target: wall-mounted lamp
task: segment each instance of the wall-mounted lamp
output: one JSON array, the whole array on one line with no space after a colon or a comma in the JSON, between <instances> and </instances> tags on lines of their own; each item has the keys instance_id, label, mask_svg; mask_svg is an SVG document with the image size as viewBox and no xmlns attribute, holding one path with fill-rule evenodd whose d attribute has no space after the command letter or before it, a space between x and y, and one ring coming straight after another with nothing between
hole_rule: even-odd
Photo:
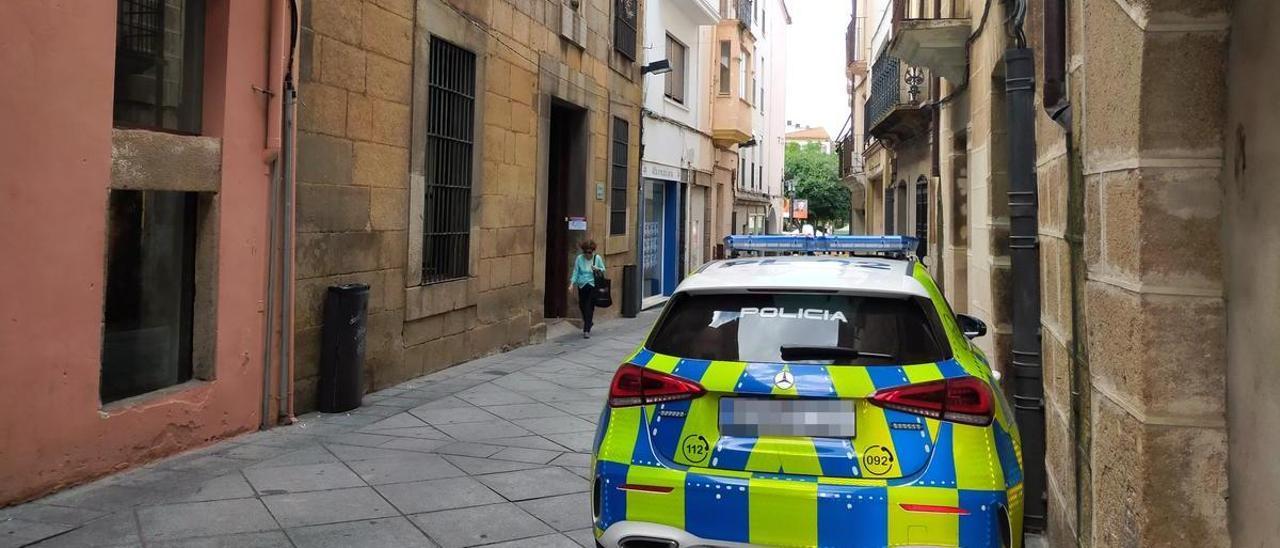
<instances>
[{"instance_id":1,"label":"wall-mounted lamp","mask_svg":"<svg viewBox=\"0 0 1280 548\"><path fill-rule=\"evenodd\" d=\"M669 60L663 59L654 61L642 67L642 74L663 74L671 72L672 68Z\"/></svg>"}]
</instances>

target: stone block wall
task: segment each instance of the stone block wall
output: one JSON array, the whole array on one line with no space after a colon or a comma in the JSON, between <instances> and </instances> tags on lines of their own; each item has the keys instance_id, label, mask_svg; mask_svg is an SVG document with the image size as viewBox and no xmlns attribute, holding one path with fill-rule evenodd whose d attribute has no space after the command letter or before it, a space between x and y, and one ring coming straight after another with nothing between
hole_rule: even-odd
<instances>
[{"instance_id":1,"label":"stone block wall","mask_svg":"<svg viewBox=\"0 0 1280 548\"><path fill-rule=\"evenodd\" d=\"M357 282L371 285L365 371L366 390L378 389L485 354L528 343L544 335L543 288L561 289L568 281L544 282L547 128L551 90L540 82L549 69L556 82L594 91L589 120L588 202L589 235L599 241L615 281L621 279L621 266L629 262L632 234L607 237L608 203L595 200L595 182L608 183L608 120L618 115L632 122L630 165L638 165L639 68L612 52L612 1L592 0L581 3L586 41L578 46L560 36L562 1L549 0L303 0L298 122L295 407L300 413L314 408L324 296L329 285ZM460 281L423 285L420 281L426 106L426 61L430 36L440 37L477 54L476 169L472 187L470 276ZM634 223L634 194L627 205ZM600 316L617 314L617 305Z\"/></svg>"},{"instance_id":2,"label":"stone block wall","mask_svg":"<svg viewBox=\"0 0 1280 548\"><path fill-rule=\"evenodd\" d=\"M1068 68L1074 127L1070 135L1041 112L1037 121L1037 175L1039 180L1043 352L1049 516L1048 533L1052 545L1141 546L1174 545L1227 546L1227 458L1225 379L1227 328L1223 283L1221 170L1227 22L1224 2L1135 2L1127 0L1072 0L1068 9ZM1040 28L1039 6L1030 13L1029 26ZM1041 48L1035 32L1030 47Z\"/></svg>"},{"instance_id":3,"label":"stone block wall","mask_svg":"<svg viewBox=\"0 0 1280 548\"><path fill-rule=\"evenodd\" d=\"M1222 206L1220 182L1228 22L1225 2L1179 1L1154 4L1116 0L1089 0L1083 11L1086 29L1081 151L1084 181L1086 287L1083 293L1090 377L1092 529L1089 535L1095 545L1168 545L1227 546L1230 542L1227 532L1225 377L1226 335L1221 247Z\"/></svg>"},{"instance_id":4,"label":"stone block wall","mask_svg":"<svg viewBox=\"0 0 1280 548\"><path fill-rule=\"evenodd\" d=\"M1227 365L1235 355L1247 363L1267 355L1228 325L1228 318L1257 317L1271 292L1245 275L1235 275L1248 300L1226 298L1224 278L1232 265L1254 265L1258 240L1244 245L1243 232L1269 229L1257 214L1242 224L1235 210L1246 202L1242 162L1255 134L1268 135L1271 125L1241 130L1225 121L1230 99L1241 103L1266 92L1238 91L1255 87L1259 72L1228 78L1227 44L1243 44L1242 65L1263 54L1261 25L1251 39L1237 37L1224 0L1070 0L1067 10L1067 68L1073 127L1069 133L1036 105L1042 345L1047 448L1043 465L1047 473L1048 535L1052 546L1228 545L1228 522L1239 527L1234 489L1247 483L1253 502L1275 500L1280 489L1239 478L1261 478L1258 442L1231 439L1232 454L1248 455L1244 463L1227 465ZM987 318L994 335L979 342L1002 364L1008 343L1007 187L1003 55L1009 43L1001 25L988 25L970 46L970 80L960 99L942 110L944 130L965 131L967 181L964 211L968 256L945 256L944 280L967 280L967 298L955 308ZM1044 82L1041 3L1032 2L1025 26L1030 46L1037 54L1037 86ZM942 186L948 190L960 174L943 155ZM1223 227L1235 227L1234 257L1223 251ZM1260 436L1256 421L1232 419L1233 428ZM1224 167L1224 141L1238 148L1235 164ZM989 20L1002 21L1005 15L1002 4L992 2ZM943 192L944 208L960 208L954 192ZM1231 520L1227 510L1228 468L1232 471ZM979 18L986 3L972 0L969 11ZM1255 99L1250 111L1255 118L1265 111ZM1256 385L1259 374L1239 373ZM1265 17L1265 9L1254 6L1253 17Z\"/></svg>"},{"instance_id":5,"label":"stone block wall","mask_svg":"<svg viewBox=\"0 0 1280 548\"><path fill-rule=\"evenodd\" d=\"M965 255L955 257L947 263L953 271L963 262L963 274L952 278L965 282L966 287L954 293L966 297L966 301L953 303L957 310L983 319L989 326L988 335L974 341L990 358L992 365L1008 373L1011 358L1012 318L1010 297L1011 267L1008 251L1009 218L1008 209L1008 162L1009 146L1006 127L1007 109L1004 98L1004 52L1010 43L999 25L986 30L975 39L971 47L968 89L962 92L968 104L944 106L943 117L958 111L969 118L951 123L956 129L967 129L967 182L964 213ZM988 20L1001 21L1006 15L1004 3L991 2ZM979 17L988 6L982 2L972 2L969 11ZM943 172L943 185L953 184L955 172Z\"/></svg>"},{"instance_id":6,"label":"stone block wall","mask_svg":"<svg viewBox=\"0 0 1280 548\"><path fill-rule=\"evenodd\" d=\"M313 409L326 287L339 283L366 283L371 287L365 386L385 385L380 376L404 358L401 328L404 306L404 274L406 263L409 125L412 60L413 3L408 1L309 0L302 3L301 62L298 109L297 210L295 313L295 408L300 411Z\"/></svg>"}]
</instances>

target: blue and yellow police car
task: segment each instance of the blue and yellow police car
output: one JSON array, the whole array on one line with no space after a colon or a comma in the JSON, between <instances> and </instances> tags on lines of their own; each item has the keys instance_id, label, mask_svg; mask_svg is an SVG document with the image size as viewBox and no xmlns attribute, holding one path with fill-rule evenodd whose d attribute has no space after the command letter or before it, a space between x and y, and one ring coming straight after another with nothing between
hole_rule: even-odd
<instances>
[{"instance_id":1,"label":"blue and yellow police car","mask_svg":"<svg viewBox=\"0 0 1280 548\"><path fill-rule=\"evenodd\" d=\"M730 236L725 242L731 251L788 255L742 257L709 263L678 286L644 343L617 368L596 434L592 467L592 508L596 541L603 547L790 546L857 547L913 546L1020 547L1023 498L1020 438L996 375L971 339L986 333L985 325L975 318L954 314L924 266L912 256L916 240L899 236Z\"/></svg>"}]
</instances>

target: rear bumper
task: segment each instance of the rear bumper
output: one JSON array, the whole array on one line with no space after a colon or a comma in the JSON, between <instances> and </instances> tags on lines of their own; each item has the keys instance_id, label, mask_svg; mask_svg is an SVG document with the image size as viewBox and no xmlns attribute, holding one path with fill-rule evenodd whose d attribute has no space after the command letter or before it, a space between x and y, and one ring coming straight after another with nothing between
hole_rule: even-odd
<instances>
[{"instance_id":1,"label":"rear bumper","mask_svg":"<svg viewBox=\"0 0 1280 548\"><path fill-rule=\"evenodd\" d=\"M723 475L704 469L678 470L661 466L630 465L599 460L596 465L593 489L596 536L605 547L626 546L628 538L675 542L674 546L747 546L751 545L868 547L905 546L962 546L966 548L999 547L1004 533L1021 524L1021 485L1007 491L984 491L914 485L836 484L768 477L753 477L749 474ZM903 504L960 508L964 515L904 510Z\"/></svg>"},{"instance_id":2,"label":"rear bumper","mask_svg":"<svg viewBox=\"0 0 1280 548\"><path fill-rule=\"evenodd\" d=\"M713 547L738 548L747 548L752 545L740 543L729 543L713 539L705 539L676 528L659 524L635 521L622 521L612 525L596 539L605 548L631 548L635 546L661 546L664 542L671 548Z\"/></svg>"}]
</instances>

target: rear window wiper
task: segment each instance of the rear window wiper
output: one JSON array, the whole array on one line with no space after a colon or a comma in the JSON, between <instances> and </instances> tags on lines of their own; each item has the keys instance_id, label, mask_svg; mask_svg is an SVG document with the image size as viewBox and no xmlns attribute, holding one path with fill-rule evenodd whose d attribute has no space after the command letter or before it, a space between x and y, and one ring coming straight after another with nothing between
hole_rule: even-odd
<instances>
[{"instance_id":1,"label":"rear window wiper","mask_svg":"<svg viewBox=\"0 0 1280 548\"><path fill-rule=\"evenodd\" d=\"M780 349L780 355L783 360L788 361L822 359L847 359L870 358L892 361L896 358L892 354L860 351L851 347L837 346L791 345L782 345Z\"/></svg>"}]
</instances>

